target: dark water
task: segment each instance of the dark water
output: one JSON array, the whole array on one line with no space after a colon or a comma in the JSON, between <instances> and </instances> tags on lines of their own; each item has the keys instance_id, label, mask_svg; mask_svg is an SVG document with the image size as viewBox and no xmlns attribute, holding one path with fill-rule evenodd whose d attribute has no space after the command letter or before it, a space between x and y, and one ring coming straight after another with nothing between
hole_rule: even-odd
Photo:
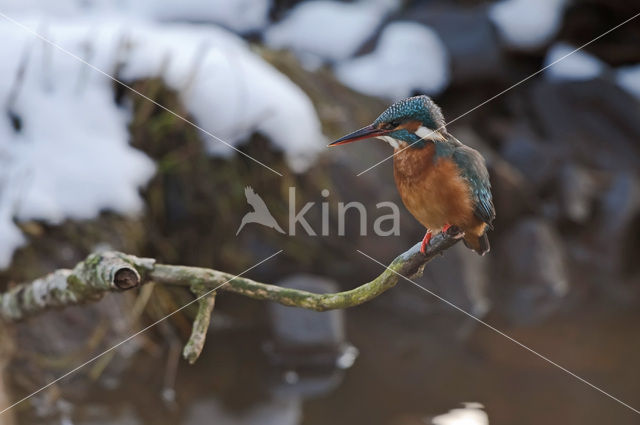
<instances>
[{"instance_id":1,"label":"dark water","mask_svg":"<svg viewBox=\"0 0 640 425\"><path fill-rule=\"evenodd\" d=\"M483 403L492 424L639 424L639 415L491 330L462 318L459 312L444 310L436 314L421 315L384 308L387 294L374 304L349 310L346 314L347 339L360 349L359 357L337 388L317 397L305 399L292 395L277 398L273 394L273 370L262 348L267 335L259 325L213 331L202 357L194 367L180 361L177 371L174 404L163 401L161 394L167 379L167 353L139 354L130 370L115 389L106 390L96 383L93 392L71 403L69 422L37 420L26 408L20 416L22 423L107 424L300 424L311 425L330 424L405 425L429 423L427 419L470 401ZM527 326L511 326L489 316L487 320L504 332L634 407L640 406L640 369L637 362L640 345L637 336L638 312L603 306L603 301L558 313L541 323ZM416 289L415 297L431 297Z\"/></svg>"},{"instance_id":2,"label":"dark water","mask_svg":"<svg viewBox=\"0 0 640 425\"><path fill-rule=\"evenodd\" d=\"M640 423L638 415L485 327L477 327L466 342L456 342L450 334L442 334L442 327L426 319L418 319L410 323L368 312L351 315L350 338L361 350L361 358L348 375L343 386L325 400L308 402L308 424L333 423L358 423L395 424L397 419L407 415L414 418L441 413L465 401L478 401L485 405L491 424L511 424L570 423L593 424L611 423L626 424ZM640 345L636 340L638 314L590 310L578 312L535 326L524 328L500 327L504 332L635 407L639 405L640 369L635 361ZM420 423L417 419L405 423Z\"/></svg>"}]
</instances>

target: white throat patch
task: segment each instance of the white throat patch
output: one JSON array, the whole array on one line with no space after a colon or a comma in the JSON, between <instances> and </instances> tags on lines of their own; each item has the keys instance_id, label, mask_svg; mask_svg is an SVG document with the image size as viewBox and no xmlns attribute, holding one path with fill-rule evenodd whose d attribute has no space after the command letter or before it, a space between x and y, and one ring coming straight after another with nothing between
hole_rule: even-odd
<instances>
[{"instance_id":1,"label":"white throat patch","mask_svg":"<svg viewBox=\"0 0 640 425\"><path fill-rule=\"evenodd\" d=\"M418 135L421 139L428 140L437 140L441 141L445 140L445 138L438 130L434 130L427 127L421 126L416 130L415 134Z\"/></svg>"},{"instance_id":2,"label":"white throat patch","mask_svg":"<svg viewBox=\"0 0 640 425\"><path fill-rule=\"evenodd\" d=\"M420 126L415 132L417 136L424 140L443 141L446 139L438 130L434 130L424 126ZM407 142L400 140L395 139L390 136L378 136L377 138L386 142L395 149L398 149L408 144Z\"/></svg>"},{"instance_id":3,"label":"white throat patch","mask_svg":"<svg viewBox=\"0 0 640 425\"><path fill-rule=\"evenodd\" d=\"M378 138L386 142L395 149L400 148L400 143L402 142L390 136L379 136Z\"/></svg>"}]
</instances>

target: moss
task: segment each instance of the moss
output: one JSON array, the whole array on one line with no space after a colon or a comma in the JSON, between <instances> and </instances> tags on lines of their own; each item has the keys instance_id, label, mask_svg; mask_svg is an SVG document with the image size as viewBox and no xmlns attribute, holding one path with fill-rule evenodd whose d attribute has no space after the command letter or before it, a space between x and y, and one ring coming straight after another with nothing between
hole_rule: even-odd
<instances>
[{"instance_id":1,"label":"moss","mask_svg":"<svg viewBox=\"0 0 640 425\"><path fill-rule=\"evenodd\" d=\"M102 260L102 256L99 254L91 254L85 261L85 265L89 268L93 268L97 266L100 262Z\"/></svg>"},{"instance_id":2,"label":"moss","mask_svg":"<svg viewBox=\"0 0 640 425\"><path fill-rule=\"evenodd\" d=\"M83 288L86 286L85 283L80 280L75 274L72 274L67 277L67 281L69 289L74 292L82 292Z\"/></svg>"}]
</instances>

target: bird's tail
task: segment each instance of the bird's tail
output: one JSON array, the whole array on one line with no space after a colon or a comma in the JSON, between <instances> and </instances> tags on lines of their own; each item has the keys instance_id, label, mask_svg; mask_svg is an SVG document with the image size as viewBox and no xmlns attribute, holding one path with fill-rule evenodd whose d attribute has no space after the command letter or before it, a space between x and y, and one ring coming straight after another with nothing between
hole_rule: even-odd
<instances>
[{"instance_id":1,"label":"bird's tail","mask_svg":"<svg viewBox=\"0 0 640 425\"><path fill-rule=\"evenodd\" d=\"M484 255L490 251L490 245L487 233L484 233L478 240L480 249L477 251L480 255Z\"/></svg>"},{"instance_id":2,"label":"bird's tail","mask_svg":"<svg viewBox=\"0 0 640 425\"><path fill-rule=\"evenodd\" d=\"M467 247L473 250L477 253L482 256L490 251L490 245L488 237L485 231L479 237L474 235L469 235L469 237L465 237L463 241Z\"/></svg>"}]
</instances>

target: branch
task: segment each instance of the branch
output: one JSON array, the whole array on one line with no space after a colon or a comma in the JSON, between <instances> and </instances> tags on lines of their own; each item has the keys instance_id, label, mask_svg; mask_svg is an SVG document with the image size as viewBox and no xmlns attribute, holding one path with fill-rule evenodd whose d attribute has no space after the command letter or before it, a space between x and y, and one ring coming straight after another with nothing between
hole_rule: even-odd
<instances>
[{"instance_id":1,"label":"branch","mask_svg":"<svg viewBox=\"0 0 640 425\"><path fill-rule=\"evenodd\" d=\"M105 293L113 291L123 291L139 286L141 281L141 275L148 271L152 270L155 260L141 258L116 252L93 253L72 270L66 269L60 269L29 283L17 285L5 292L0 294L0 318L6 321L18 321L53 308L59 308L99 300Z\"/></svg>"},{"instance_id":2,"label":"branch","mask_svg":"<svg viewBox=\"0 0 640 425\"><path fill-rule=\"evenodd\" d=\"M182 354L192 363L197 359L203 347L216 294L210 291L236 293L253 299L274 301L284 305L322 311L352 307L372 300L397 284L400 275L415 277L422 275L423 267L437 255L442 253L459 241L462 233L434 235L425 254L420 253L418 244L396 258L385 271L373 280L350 290L336 293L320 294L262 283L220 271L204 268L159 264L153 259L137 257L117 252L93 253L72 270L62 269L28 283L17 285L4 293L0 293L0 318L7 322L18 321L54 308L60 308L98 300L107 292L122 292L152 281L161 284L188 287L198 298L199 307L191 336Z\"/></svg>"},{"instance_id":3,"label":"branch","mask_svg":"<svg viewBox=\"0 0 640 425\"><path fill-rule=\"evenodd\" d=\"M202 285L193 285L191 289L194 294L198 299L198 311L194 320L191 335L183 350L183 357L192 364L198 359L203 349L210 323L211 317L215 303L216 292L209 290Z\"/></svg>"}]
</instances>

